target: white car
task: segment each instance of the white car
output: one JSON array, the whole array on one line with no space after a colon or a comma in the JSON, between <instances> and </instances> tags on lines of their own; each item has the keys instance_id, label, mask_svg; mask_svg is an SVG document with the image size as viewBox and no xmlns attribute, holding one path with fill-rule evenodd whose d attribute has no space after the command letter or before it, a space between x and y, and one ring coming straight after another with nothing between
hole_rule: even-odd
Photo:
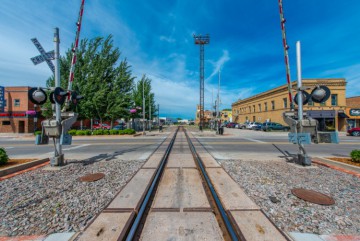
<instances>
[{"instance_id":1,"label":"white car","mask_svg":"<svg viewBox=\"0 0 360 241\"><path fill-rule=\"evenodd\" d=\"M253 127L259 124L263 124L259 122L250 122L246 127L246 129L253 129Z\"/></svg>"}]
</instances>

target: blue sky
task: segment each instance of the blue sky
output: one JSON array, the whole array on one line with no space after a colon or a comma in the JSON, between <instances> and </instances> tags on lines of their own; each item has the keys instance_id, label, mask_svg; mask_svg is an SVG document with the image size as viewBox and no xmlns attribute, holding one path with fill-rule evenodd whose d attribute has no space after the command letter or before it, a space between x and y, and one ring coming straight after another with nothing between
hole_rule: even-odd
<instances>
[{"instance_id":1,"label":"blue sky","mask_svg":"<svg viewBox=\"0 0 360 241\"><path fill-rule=\"evenodd\" d=\"M210 109L212 98L212 92L217 93L218 71L221 66L221 108L230 108L232 103L239 99L243 99L286 83L279 12L277 0L238 1L220 0L161 0L146 1L142 0L85 0L81 38L92 38L112 34L115 45L122 53L121 58L126 58L132 66L133 74L139 78L146 73L152 80L156 101L160 105L161 116L194 118L196 105L199 101L199 48L193 41L193 34L210 34L210 44L205 46L205 108ZM301 41L302 51L302 78L347 78L347 97L360 95L360 0L283 0L290 60L291 79L296 81L296 41ZM52 40L54 27L60 27L61 49L62 54L70 47L75 38L75 26L81 0L44 1L40 0L1 0L0 17L0 86L44 86L51 72L46 64L33 65L29 58L39 54L29 39L36 37L47 52L55 48Z\"/></svg>"}]
</instances>

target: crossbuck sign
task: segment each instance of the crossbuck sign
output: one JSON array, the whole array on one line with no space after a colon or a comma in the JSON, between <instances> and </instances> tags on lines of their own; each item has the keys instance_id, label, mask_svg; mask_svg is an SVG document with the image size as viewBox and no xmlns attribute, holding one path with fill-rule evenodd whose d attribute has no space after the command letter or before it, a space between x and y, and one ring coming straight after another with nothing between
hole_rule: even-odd
<instances>
[{"instance_id":1,"label":"crossbuck sign","mask_svg":"<svg viewBox=\"0 0 360 241\"><path fill-rule=\"evenodd\" d=\"M31 40L40 53L41 54L32 58L31 57L31 61L36 65L45 61L47 61L46 62L54 74L55 72L55 67L52 62L51 60L54 59L55 52L53 51L46 52L36 38L31 39Z\"/></svg>"}]
</instances>

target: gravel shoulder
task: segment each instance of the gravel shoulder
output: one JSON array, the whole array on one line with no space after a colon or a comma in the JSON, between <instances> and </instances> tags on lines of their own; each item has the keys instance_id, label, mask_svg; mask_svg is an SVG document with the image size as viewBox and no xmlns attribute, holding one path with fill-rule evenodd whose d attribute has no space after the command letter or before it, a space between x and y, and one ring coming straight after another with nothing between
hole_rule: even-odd
<instances>
[{"instance_id":1,"label":"gravel shoulder","mask_svg":"<svg viewBox=\"0 0 360 241\"><path fill-rule=\"evenodd\" d=\"M245 160L221 160L219 162L223 167L244 190L264 211L274 222L280 229L286 232L300 232L320 234L345 234L360 235L360 178L328 168L314 165L310 168L302 167L297 167L293 164L278 160L271 161ZM335 204L330 206L324 206L304 201L291 194L291 188L304 188L309 189L329 195L335 199ZM280 202L272 202L269 197L274 197Z\"/></svg>"},{"instance_id":2,"label":"gravel shoulder","mask_svg":"<svg viewBox=\"0 0 360 241\"><path fill-rule=\"evenodd\" d=\"M131 178L146 160L123 160L114 158L114 159L98 161L75 161L57 171L45 171L44 168L29 172L23 174L0 182L0 236L9 236L49 234L56 232L66 232L83 230L87 223L110 202L117 193ZM94 182L80 182L78 178L85 175L98 172L105 173L105 178Z\"/></svg>"}]
</instances>

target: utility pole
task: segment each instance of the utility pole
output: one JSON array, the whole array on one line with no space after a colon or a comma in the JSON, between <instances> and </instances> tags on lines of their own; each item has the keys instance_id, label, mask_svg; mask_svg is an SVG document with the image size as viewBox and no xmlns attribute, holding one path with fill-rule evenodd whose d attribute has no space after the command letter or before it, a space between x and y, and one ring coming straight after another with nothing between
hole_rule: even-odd
<instances>
[{"instance_id":1,"label":"utility pole","mask_svg":"<svg viewBox=\"0 0 360 241\"><path fill-rule=\"evenodd\" d=\"M205 44L209 44L210 40L210 36L208 34L204 36L200 35L195 35L196 34L193 35L195 44L199 45L200 47L200 101L199 105L200 107L200 111L199 130L201 131L203 130L204 122L204 46Z\"/></svg>"},{"instance_id":2,"label":"utility pole","mask_svg":"<svg viewBox=\"0 0 360 241\"><path fill-rule=\"evenodd\" d=\"M55 87L60 87L60 72L59 51L59 46L60 42L59 33L59 28L55 28L54 31L55 54L54 56L55 66L55 76L54 74L55 80ZM51 163L52 166L57 165L55 166L60 166L64 165L64 156L62 153L62 146L60 142L60 136L55 137L55 150L54 157ZM60 104L56 102L55 105L56 119L57 125L61 126L61 106Z\"/></svg>"},{"instance_id":3,"label":"utility pole","mask_svg":"<svg viewBox=\"0 0 360 241\"><path fill-rule=\"evenodd\" d=\"M301 60L301 48L300 41L297 41L296 44L297 67L297 87L298 95L297 93L298 111L298 117L299 133L303 133L303 122L302 124L303 116L303 96L302 89ZM298 140L298 148L299 146L298 155L298 162L304 165L304 166L311 165L311 160L307 154L303 144L299 141L299 137Z\"/></svg>"},{"instance_id":4,"label":"utility pole","mask_svg":"<svg viewBox=\"0 0 360 241\"><path fill-rule=\"evenodd\" d=\"M151 95L149 92L149 130L151 133L151 123L152 125L151 121L152 123L151 118Z\"/></svg>"},{"instance_id":5,"label":"utility pole","mask_svg":"<svg viewBox=\"0 0 360 241\"><path fill-rule=\"evenodd\" d=\"M218 82L218 86L217 101L216 110L217 126L217 134L220 134L220 118L219 114L220 104L220 82L221 72L221 68L219 69Z\"/></svg>"},{"instance_id":6,"label":"utility pole","mask_svg":"<svg viewBox=\"0 0 360 241\"><path fill-rule=\"evenodd\" d=\"M144 92L144 88L145 78L143 81L143 135L145 135L145 101Z\"/></svg>"}]
</instances>

